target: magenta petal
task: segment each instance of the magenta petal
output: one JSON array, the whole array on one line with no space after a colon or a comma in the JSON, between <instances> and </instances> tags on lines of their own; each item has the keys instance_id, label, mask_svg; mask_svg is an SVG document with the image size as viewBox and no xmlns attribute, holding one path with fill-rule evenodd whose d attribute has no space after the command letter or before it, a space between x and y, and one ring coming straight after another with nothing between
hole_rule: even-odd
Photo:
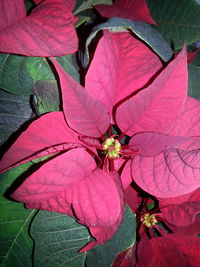
<instances>
[{"instance_id":1,"label":"magenta petal","mask_svg":"<svg viewBox=\"0 0 200 267\"><path fill-rule=\"evenodd\" d=\"M196 151L191 151L185 152L181 150L175 149L170 149L166 151L153 157L149 157L135 156L132 161L132 176L136 183L144 190L153 195L157 197L164 198L180 196L191 192L199 188L200 184L200 163L199 165L200 152Z\"/></svg>"},{"instance_id":2,"label":"magenta petal","mask_svg":"<svg viewBox=\"0 0 200 267\"><path fill-rule=\"evenodd\" d=\"M13 24L9 25L0 31L0 52L20 54L30 56L63 56L63 55L76 52L78 47L78 43L76 33L74 28L74 24L76 20L72 13L72 11L67 8L63 1L57 0L46 0L41 3L32 11L30 15L22 18L21 16Z\"/></svg>"},{"instance_id":3,"label":"magenta petal","mask_svg":"<svg viewBox=\"0 0 200 267\"><path fill-rule=\"evenodd\" d=\"M177 119L166 132L167 134L171 135L190 136L199 136L200 122L199 118L200 110L200 105L199 101L193 98L187 96L186 100L185 105L184 105L178 118Z\"/></svg>"},{"instance_id":4,"label":"magenta petal","mask_svg":"<svg viewBox=\"0 0 200 267\"><path fill-rule=\"evenodd\" d=\"M115 185L113 187L114 190L111 195L110 196L110 201L107 202L109 202L113 205L113 209L108 203L102 211L104 212L107 217L107 221L109 220L109 224L108 221L106 226L97 227L93 226L90 227L90 231L92 235L96 240L87 244L86 246L81 249L81 252L84 252L90 249L99 244L102 244L109 240L115 233L120 225L123 219L124 215L124 196L121 183L118 175L116 173L112 175L112 179L113 179ZM96 204L101 206L103 200L104 203L106 199L106 193L104 199L104 195L103 193L101 200ZM117 188L118 194L116 195L117 197L117 204L116 201L115 192L115 188ZM113 224L108 218L113 219ZM106 189L105 194L107 190L108 189ZM99 209L98 207L97 212Z\"/></svg>"},{"instance_id":5,"label":"magenta petal","mask_svg":"<svg viewBox=\"0 0 200 267\"><path fill-rule=\"evenodd\" d=\"M198 234L199 234L200 230L200 217L197 217L196 215L194 222L191 224L190 224L183 226L177 226L173 224L171 224L166 221L165 222L167 226L168 226L171 231L177 234L185 235L194 236Z\"/></svg>"},{"instance_id":6,"label":"magenta petal","mask_svg":"<svg viewBox=\"0 0 200 267\"><path fill-rule=\"evenodd\" d=\"M162 65L160 59L148 47L128 33L112 33L105 30L103 35L98 44L92 61L86 76L86 90L94 97L102 102L111 115L112 113L113 105L126 97L135 91L145 86L156 72L160 69Z\"/></svg>"},{"instance_id":7,"label":"magenta petal","mask_svg":"<svg viewBox=\"0 0 200 267\"><path fill-rule=\"evenodd\" d=\"M62 112L51 112L41 117L33 122L29 126L18 138L15 142L8 150L3 157L0 162L0 170L5 170L9 167L23 162L31 160L35 158L58 152L64 150L71 148L75 146L80 146L80 143L78 139L78 135L68 127L66 123Z\"/></svg>"},{"instance_id":8,"label":"magenta petal","mask_svg":"<svg viewBox=\"0 0 200 267\"><path fill-rule=\"evenodd\" d=\"M182 107L186 98L187 90L187 66L186 47L184 47L177 57L167 66L153 82L148 88L144 89L137 94L126 101L119 106L117 110L116 117L117 122L122 132L130 136L138 132L148 131L159 132L165 132L168 127L176 120L180 113Z\"/></svg>"},{"instance_id":9,"label":"magenta petal","mask_svg":"<svg viewBox=\"0 0 200 267\"><path fill-rule=\"evenodd\" d=\"M110 119L109 115L107 111L103 105L99 100L95 99L85 91L83 87L76 81L66 73L64 71L56 61L54 58L53 62L59 75L62 91L62 95L64 111L65 117L70 127L71 127L78 132L85 135L92 137L99 137L103 135L106 131L110 123Z\"/></svg>"},{"instance_id":10,"label":"magenta petal","mask_svg":"<svg viewBox=\"0 0 200 267\"><path fill-rule=\"evenodd\" d=\"M144 22L156 25L156 23L151 17L148 7L146 3L146 0L118 0L112 5L99 5L95 6L95 7L99 13L103 16L108 18L115 17L126 18L130 19L134 21Z\"/></svg>"},{"instance_id":11,"label":"magenta petal","mask_svg":"<svg viewBox=\"0 0 200 267\"><path fill-rule=\"evenodd\" d=\"M24 3L24 0L15 0L11 1L5 0L1 0L0 17L0 31L7 27L8 27L25 16L26 16L26 11Z\"/></svg>"},{"instance_id":12,"label":"magenta petal","mask_svg":"<svg viewBox=\"0 0 200 267\"><path fill-rule=\"evenodd\" d=\"M160 206L159 204L159 206L161 211L165 218L169 223L177 226L181 226L188 225L194 223L196 215L200 212L200 189L195 190L195 191L185 195L173 198L159 199Z\"/></svg>"},{"instance_id":13,"label":"magenta petal","mask_svg":"<svg viewBox=\"0 0 200 267\"><path fill-rule=\"evenodd\" d=\"M153 252L152 263L151 261L152 265L150 266L156 266L154 267L161 266L159 267L164 266L168 267L172 266L181 267L186 267L187 265L187 263L184 257L184 256L174 242L164 237L155 237L157 238L152 238L150 241Z\"/></svg>"},{"instance_id":14,"label":"magenta petal","mask_svg":"<svg viewBox=\"0 0 200 267\"><path fill-rule=\"evenodd\" d=\"M197 140L189 137L175 136L171 136L164 134L149 132L145 132L147 133L141 133L134 135L131 139L129 143L129 148L136 149L137 151L138 149L137 154L144 156L154 156L161 153L170 148L183 148L187 147L192 144L197 143ZM198 145L200 145L200 141L199 140Z\"/></svg>"},{"instance_id":15,"label":"magenta petal","mask_svg":"<svg viewBox=\"0 0 200 267\"><path fill-rule=\"evenodd\" d=\"M186 263L185 265L181 265L180 267L185 266L192 266L197 267L199 266L200 258L199 254L200 248L200 238L196 236L185 236L174 234L169 234L166 236L168 240L169 240L174 244L175 244L184 257Z\"/></svg>"},{"instance_id":16,"label":"magenta petal","mask_svg":"<svg viewBox=\"0 0 200 267\"><path fill-rule=\"evenodd\" d=\"M36 171L25 180L12 195L13 198L19 201L23 202L30 208L36 208L58 212L66 213L63 206L65 202L68 203L62 199L63 193L69 187L77 184L83 179L92 173L96 166L95 160L82 148L77 148L60 155L44 164Z\"/></svg>"},{"instance_id":17,"label":"magenta petal","mask_svg":"<svg viewBox=\"0 0 200 267\"><path fill-rule=\"evenodd\" d=\"M72 210L74 215L80 223L90 227L109 227L117 223L119 218L123 217L124 201L123 189L118 174L108 174L100 169L96 169L96 164L94 159L83 149L77 148L56 157L46 163L25 180L22 184L14 193L12 197L17 200L25 203L27 208L35 208L68 214L72 216Z\"/></svg>"}]
</instances>

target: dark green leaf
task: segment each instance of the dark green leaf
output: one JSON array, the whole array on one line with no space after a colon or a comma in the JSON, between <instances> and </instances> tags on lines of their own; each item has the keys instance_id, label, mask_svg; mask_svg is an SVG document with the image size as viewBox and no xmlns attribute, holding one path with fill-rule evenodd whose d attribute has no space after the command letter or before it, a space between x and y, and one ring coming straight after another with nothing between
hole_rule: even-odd
<instances>
[{"instance_id":1,"label":"dark green leaf","mask_svg":"<svg viewBox=\"0 0 200 267\"><path fill-rule=\"evenodd\" d=\"M118 253L126 249L134 244L136 236L135 223L135 217L128 206L127 205L125 214L124 219L116 234L114 235L112 239L101 245L96 246L92 250L88 251L86 259L86 266L89 267L110 267Z\"/></svg>"},{"instance_id":2,"label":"dark green leaf","mask_svg":"<svg viewBox=\"0 0 200 267\"><path fill-rule=\"evenodd\" d=\"M110 19L105 23L101 24L95 27L90 35L87 40L86 45L86 50L84 62L84 65L87 65L89 60L89 56L88 47L91 41L96 35L99 31L104 29L108 29L111 31L117 32L130 30L146 43L165 61L167 61L172 57L173 53L171 49L164 39L153 27L148 24L140 22L134 22L128 19L117 18L115 17Z\"/></svg>"},{"instance_id":3,"label":"dark green leaf","mask_svg":"<svg viewBox=\"0 0 200 267\"><path fill-rule=\"evenodd\" d=\"M19 96L8 93L2 90L0 90L0 145L5 142L12 133L19 129L19 127L31 117L32 113L32 111L29 102L29 97L27 96Z\"/></svg>"},{"instance_id":4,"label":"dark green leaf","mask_svg":"<svg viewBox=\"0 0 200 267\"><path fill-rule=\"evenodd\" d=\"M78 81L80 81L80 76L78 71L79 71L78 67L76 63L76 59L74 54L68 54L70 55L66 55L61 57L56 57L56 59L63 69L73 78Z\"/></svg>"},{"instance_id":5,"label":"dark green leaf","mask_svg":"<svg viewBox=\"0 0 200 267\"><path fill-rule=\"evenodd\" d=\"M0 175L0 211L1 209L0 218L0 248L1 246L0 255L0 262L1 266L8 267L14 266L17 267L25 266L27 267L32 266L32 255L33 243L29 235L29 225L36 211L32 210L25 209L22 203L18 203L8 199L5 197L9 197L8 189L15 179L31 166L31 163L29 162L14 169Z\"/></svg>"},{"instance_id":6,"label":"dark green leaf","mask_svg":"<svg viewBox=\"0 0 200 267\"><path fill-rule=\"evenodd\" d=\"M27 57L25 66L27 70L28 74L32 79L35 82L39 80L42 80L55 79L54 75L49 64L47 59L42 57Z\"/></svg>"},{"instance_id":7,"label":"dark green leaf","mask_svg":"<svg viewBox=\"0 0 200 267\"><path fill-rule=\"evenodd\" d=\"M147 2L149 6L151 14L153 18L158 24L156 28L165 38L168 42L173 44L174 48L177 49L182 48L185 40L187 44L190 44L197 40L200 40L200 6L193 0L157 0L155 3L155 0L148 0Z\"/></svg>"},{"instance_id":8,"label":"dark green leaf","mask_svg":"<svg viewBox=\"0 0 200 267\"><path fill-rule=\"evenodd\" d=\"M79 2L83 2L80 4L81 3L76 4L76 6L73 13L75 14L73 15L76 15L81 12L87 9L92 8L93 8L94 5L106 4L110 5L109 4L111 5L112 4L112 0L88 0L86 1L77 1Z\"/></svg>"},{"instance_id":9,"label":"dark green leaf","mask_svg":"<svg viewBox=\"0 0 200 267\"><path fill-rule=\"evenodd\" d=\"M189 76L188 83L188 95L193 97L199 100L200 100L200 66L195 66L191 64L189 64L188 67L188 72Z\"/></svg>"},{"instance_id":10,"label":"dark green leaf","mask_svg":"<svg viewBox=\"0 0 200 267\"><path fill-rule=\"evenodd\" d=\"M34 219L31 228L31 235L35 242L35 252L34 257L35 267L41 267L39 266L48 267L54 266L79 267L84 266L85 259L86 253L77 253L85 244L87 244L90 237L87 228L79 224L72 218L68 216L62 214L51 212L43 211L39 211L39 212Z\"/></svg>"},{"instance_id":11,"label":"dark green leaf","mask_svg":"<svg viewBox=\"0 0 200 267\"><path fill-rule=\"evenodd\" d=\"M18 95L29 95L32 93L32 89L34 81L33 80L30 76L27 70L26 65L27 57L23 56L4 54L0 53L0 88L1 88L11 93Z\"/></svg>"},{"instance_id":12,"label":"dark green leaf","mask_svg":"<svg viewBox=\"0 0 200 267\"><path fill-rule=\"evenodd\" d=\"M57 85L57 82L54 80L41 80L36 82L34 88L33 87L34 97L34 106L36 110L38 115L44 114L44 113L52 111L59 111L60 109L60 104L59 93Z\"/></svg>"}]
</instances>

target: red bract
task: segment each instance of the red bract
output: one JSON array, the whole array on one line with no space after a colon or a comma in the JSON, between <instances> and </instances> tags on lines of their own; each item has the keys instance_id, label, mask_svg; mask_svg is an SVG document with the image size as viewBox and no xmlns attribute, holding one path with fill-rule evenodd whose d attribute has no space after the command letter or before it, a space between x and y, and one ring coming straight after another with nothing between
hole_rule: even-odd
<instances>
[{"instance_id":1,"label":"red bract","mask_svg":"<svg viewBox=\"0 0 200 267\"><path fill-rule=\"evenodd\" d=\"M72 13L72 10L76 1L71 1L69 5L62 0L46 0L39 3L41 1L35 1L40 4L32 11L30 15L26 16L26 12L23 0L13 0L11 5L11 1L3 0L1 1L0 18L0 51L6 53L11 53L20 54L28 56L61 56L76 52L78 47L78 41L74 27L76 20Z\"/></svg>"},{"instance_id":2,"label":"red bract","mask_svg":"<svg viewBox=\"0 0 200 267\"><path fill-rule=\"evenodd\" d=\"M149 193L166 197L188 193L199 187L199 176L198 161L191 162L190 154L197 153L193 149L199 146L198 138L190 138L190 133L176 134L177 128L182 122L182 116L186 116L184 123L191 123L190 112L186 114L186 105L191 99L186 100L187 78L186 51L185 47L173 61L161 71L162 65L157 56L141 42L126 33L111 33L106 30L98 45L86 76L84 88L67 74L54 59L53 62L60 79L62 92L63 112L53 112L43 116L31 124L27 130L22 134L4 156L1 165L3 170L34 158L52 154L56 156L43 165L24 182L15 192L12 196L17 200L26 203L27 207L61 212L76 217L79 222L89 227L91 232L97 241L89 244L85 249L89 249L96 244L105 242L117 229L123 217L124 207L124 200L123 187L126 188L131 181L131 173L134 180L145 190ZM179 165L184 165L187 160L188 175L195 175L186 186L182 170L177 174L177 168L170 170L170 180L168 174L169 168L164 160L159 164L154 164L153 158L172 151L189 154L183 161L179 158ZM114 123L121 129L123 135L133 136L128 145L120 144L121 138L117 138L111 130ZM196 112L200 108L198 100L192 112ZM102 158L97 155L96 148L104 152ZM119 174L124 163L128 160L120 179ZM145 161L145 165L141 167L141 158ZM160 175L157 181L153 175ZM66 152L62 154L55 155L57 152ZM195 133L195 127L189 128ZM91 155L97 159L97 167L94 159Z\"/></svg>"},{"instance_id":3,"label":"red bract","mask_svg":"<svg viewBox=\"0 0 200 267\"><path fill-rule=\"evenodd\" d=\"M134 21L145 22L156 25L156 23L151 17L148 7L146 3L146 0L116 0L114 4L112 5L96 5L95 7L99 13L103 16L108 18L115 17L125 18L130 19Z\"/></svg>"}]
</instances>

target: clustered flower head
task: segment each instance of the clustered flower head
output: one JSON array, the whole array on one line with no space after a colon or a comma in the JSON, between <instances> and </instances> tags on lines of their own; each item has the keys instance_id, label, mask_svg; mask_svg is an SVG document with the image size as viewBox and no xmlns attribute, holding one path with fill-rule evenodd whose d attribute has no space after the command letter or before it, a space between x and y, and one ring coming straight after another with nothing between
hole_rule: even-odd
<instances>
[{"instance_id":1,"label":"clustered flower head","mask_svg":"<svg viewBox=\"0 0 200 267\"><path fill-rule=\"evenodd\" d=\"M66 73L55 58L51 58L52 65L59 78L62 98L62 111L48 113L35 120L21 134L4 155L0 164L1 171L5 171L25 162L46 156L50 157L23 182L10 197L25 204L27 208L54 211L72 216L80 223L88 227L95 240L86 245L81 251L85 251L110 239L117 230L123 219L126 202L136 215L138 242L132 247L118 256L114 266L168 266L175 263L179 266L197 266L200 243L196 235L199 231L199 219L195 216L200 210L199 188L200 184L200 140L199 136L200 122L200 102L187 96L188 75L186 46L166 64L143 42L128 32L114 32L103 30L84 80L83 86ZM0 52L15 53L31 56L58 56L75 52L78 46L78 41L74 27L76 20L72 13L75 3L70 1L47 0L43 1L35 1L38 5L28 17L23 8L18 18L14 17L9 25L4 25L0 33L1 41ZM95 9L105 17L117 16L155 24L144 1L125 1L121 10L122 1L118 0L113 6L99 5ZM57 24L53 25L44 14L48 11L58 16ZM52 42L43 46L48 30L52 27ZM14 35L23 28L22 39L16 44ZM36 41L40 35L40 42L34 43L30 38L29 30ZM42 20L42 27L36 32L36 27ZM137 12L133 15L130 11L132 5ZM188 233L188 227L195 230ZM24 1L16 1L22 6ZM141 5L145 11L141 13ZM146 192L150 197L146 197Z\"/></svg>"}]
</instances>

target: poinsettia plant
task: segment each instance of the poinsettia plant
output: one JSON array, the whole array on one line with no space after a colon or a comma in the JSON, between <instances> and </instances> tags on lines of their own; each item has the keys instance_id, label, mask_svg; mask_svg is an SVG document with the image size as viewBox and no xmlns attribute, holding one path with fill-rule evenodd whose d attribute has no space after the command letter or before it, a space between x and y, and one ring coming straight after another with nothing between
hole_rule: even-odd
<instances>
[{"instance_id":1,"label":"poinsettia plant","mask_svg":"<svg viewBox=\"0 0 200 267\"><path fill-rule=\"evenodd\" d=\"M192 31L193 27L199 27L200 7L194 0L187 1L185 5L179 1L150 1L141 0L91 1L59 0L27 1L17 0L13 2L2 0L0 25L1 29L0 60L1 68L0 85L2 89L0 96L1 105L0 112L3 121L1 139L2 156L0 161L1 181L1 222L3 226L0 235L3 246L1 254L1 263L5 266L17 265L22 266L162 266L198 266L199 261L200 205L199 189L200 185L200 122L200 107L197 76L200 63L198 41L200 37L198 33ZM183 15L188 9L192 10L187 19ZM182 33L177 37L174 28ZM191 31L186 32L184 27L191 27ZM160 19L164 17L166 22Z\"/></svg>"}]
</instances>

